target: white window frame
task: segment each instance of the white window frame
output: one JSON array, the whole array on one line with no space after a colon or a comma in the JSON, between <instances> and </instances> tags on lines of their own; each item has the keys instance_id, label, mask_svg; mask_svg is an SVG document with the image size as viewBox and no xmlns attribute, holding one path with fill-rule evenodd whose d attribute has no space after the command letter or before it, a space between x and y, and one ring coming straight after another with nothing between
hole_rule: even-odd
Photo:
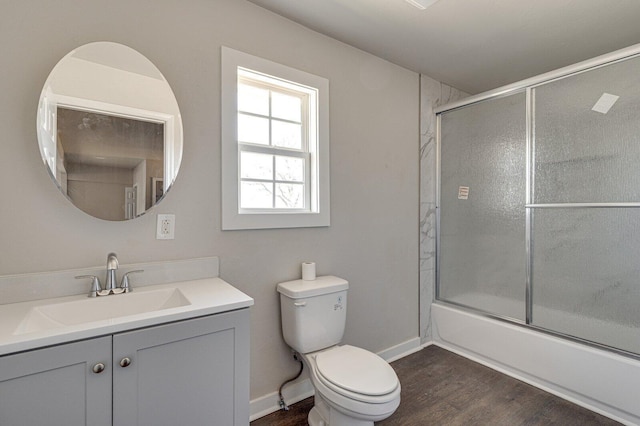
<instances>
[{"instance_id":1,"label":"white window frame","mask_svg":"<svg viewBox=\"0 0 640 426\"><path fill-rule=\"evenodd\" d=\"M317 152L316 134L308 130L317 128L316 118L317 90L299 86L289 87L289 83L242 68L238 68L238 75L239 84L260 88L275 93L296 97L301 100L301 148L291 148L279 147L271 143L271 134L269 135L270 143L266 145L247 142L237 140L240 157L244 153L266 154L272 156L274 174L271 179L259 179L243 178L240 170L240 185L244 182L260 182L274 184L283 183L300 184L304 185L304 206L300 208L276 208L277 198L277 192L274 187L272 195L272 207L264 209L251 208L243 207L240 200L239 213L243 214L250 213L297 212L301 213L313 211L316 202L313 192L311 175L310 171L312 167L311 161ZM298 158L304 161L304 175L302 183L294 181L279 181L276 176L276 157ZM291 122L271 115L271 110L265 115L246 112L238 110L238 115L243 115L260 117L268 120L270 125L275 122ZM239 161L240 167L242 169L242 161ZM242 192L240 188L240 199L242 198Z\"/></svg>"},{"instance_id":2,"label":"white window frame","mask_svg":"<svg viewBox=\"0 0 640 426\"><path fill-rule=\"evenodd\" d=\"M328 79L222 46L222 79L221 83L222 141L221 167L222 171L222 230L280 228L317 227L330 226L329 131L329 84ZM308 120L310 132L305 136L308 150L308 166L306 171L307 190L305 209L240 209L240 146L238 142L237 121L238 114L237 99L239 75L245 70L254 73L281 82L283 87L289 87L309 94ZM248 149L259 153L260 146L253 146Z\"/></svg>"}]
</instances>

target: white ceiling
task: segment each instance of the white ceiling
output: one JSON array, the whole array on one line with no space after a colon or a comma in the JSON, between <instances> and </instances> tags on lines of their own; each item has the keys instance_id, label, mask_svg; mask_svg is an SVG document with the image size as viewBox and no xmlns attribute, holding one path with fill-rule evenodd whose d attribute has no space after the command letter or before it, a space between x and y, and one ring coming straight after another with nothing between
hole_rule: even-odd
<instances>
[{"instance_id":1,"label":"white ceiling","mask_svg":"<svg viewBox=\"0 0 640 426\"><path fill-rule=\"evenodd\" d=\"M498 87L635 44L640 42L640 0L441 0L421 11L402 0L248 0L254 3L317 31L414 71L425 74L466 92L474 94Z\"/></svg>"}]
</instances>

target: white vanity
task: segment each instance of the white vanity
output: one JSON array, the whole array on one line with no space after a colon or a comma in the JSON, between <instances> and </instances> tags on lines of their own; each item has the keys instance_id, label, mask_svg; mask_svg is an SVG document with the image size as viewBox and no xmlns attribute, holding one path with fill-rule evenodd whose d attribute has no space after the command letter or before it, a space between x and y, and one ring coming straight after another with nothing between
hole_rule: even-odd
<instances>
[{"instance_id":1,"label":"white vanity","mask_svg":"<svg viewBox=\"0 0 640 426\"><path fill-rule=\"evenodd\" d=\"M170 281L154 285L144 284L144 274L135 277L141 282L131 293L89 299L86 294L27 301L0 305L0 425L94 426L171 425L247 425L249 417L249 307L254 303L251 298L216 276L202 277L198 269L200 263L212 263L217 276L217 257L176 263L177 270L184 270L184 275L159 265L146 265L149 280ZM10 277L0 277L0 290L10 287ZM52 274L52 281L61 280L75 272ZM170 280L181 275L188 279L174 282ZM36 279L43 279L42 274L36 274Z\"/></svg>"}]
</instances>

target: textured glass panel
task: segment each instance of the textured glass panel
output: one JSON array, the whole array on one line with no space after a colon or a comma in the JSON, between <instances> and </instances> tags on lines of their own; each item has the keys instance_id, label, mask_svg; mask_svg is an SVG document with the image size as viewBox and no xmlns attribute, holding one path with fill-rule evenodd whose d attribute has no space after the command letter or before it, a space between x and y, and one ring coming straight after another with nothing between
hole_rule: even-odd
<instances>
[{"instance_id":1,"label":"textured glass panel","mask_svg":"<svg viewBox=\"0 0 640 426\"><path fill-rule=\"evenodd\" d=\"M269 119L252 116L239 113L238 116L238 140L241 142L251 143L265 145L269 145Z\"/></svg>"},{"instance_id":2,"label":"textured glass panel","mask_svg":"<svg viewBox=\"0 0 640 426\"><path fill-rule=\"evenodd\" d=\"M250 85L242 84L238 84L238 110L241 111L268 116L269 114L269 90L258 88Z\"/></svg>"},{"instance_id":3,"label":"textured glass panel","mask_svg":"<svg viewBox=\"0 0 640 426\"><path fill-rule=\"evenodd\" d=\"M441 299L497 314L523 320L525 316L526 265L525 244L526 131L525 94L519 93L507 97L489 100L445 113L441 117L441 180L440 209L439 294ZM468 198L464 199L464 187L468 187Z\"/></svg>"},{"instance_id":4,"label":"textured glass panel","mask_svg":"<svg viewBox=\"0 0 640 426\"><path fill-rule=\"evenodd\" d=\"M304 184L290 184L276 183L276 208L304 208Z\"/></svg>"},{"instance_id":5,"label":"textured glass panel","mask_svg":"<svg viewBox=\"0 0 640 426\"><path fill-rule=\"evenodd\" d=\"M535 209L533 217L533 324L555 331L640 354L640 234L640 208L611 208L567 209Z\"/></svg>"},{"instance_id":6,"label":"textured glass panel","mask_svg":"<svg viewBox=\"0 0 640 426\"><path fill-rule=\"evenodd\" d=\"M272 155L247 152L241 152L241 178L272 180L273 180L273 157Z\"/></svg>"},{"instance_id":7,"label":"textured glass panel","mask_svg":"<svg viewBox=\"0 0 640 426\"><path fill-rule=\"evenodd\" d=\"M585 202L640 202L640 104L640 57L599 68L546 84L535 89L535 182L534 203ZM603 96L615 101L610 108L596 106L597 101Z\"/></svg>"},{"instance_id":8,"label":"textured glass panel","mask_svg":"<svg viewBox=\"0 0 640 426\"><path fill-rule=\"evenodd\" d=\"M276 180L304 182L304 159L297 157L276 156Z\"/></svg>"},{"instance_id":9,"label":"textured glass panel","mask_svg":"<svg viewBox=\"0 0 640 426\"><path fill-rule=\"evenodd\" d=\"M302 125L274 120L272 122L272 143L274 146L286 148L297 149L297 150L302 149Z\"/></svg>"},{"instance_id":10,"label":"textured glass panel","mask_svg":"<svg viewBox=\"0 0 640 426\"><path fill-rule=\"evenodd\" d=\"M273 208L273 183L253 182L241 182L241 208Z\"/></svg>"},{"instance_id":11,"label":"textured glass panel","mask_svg":"<svg viewBox=\"0 0 640 426\"><path fill-rule=\"evenodd\" d=\"M272 116L286 120L300 122L302 115L302 102L300 98L295 96L292 96L275 92L272 92Z\"/></svg>"}]
</instances>

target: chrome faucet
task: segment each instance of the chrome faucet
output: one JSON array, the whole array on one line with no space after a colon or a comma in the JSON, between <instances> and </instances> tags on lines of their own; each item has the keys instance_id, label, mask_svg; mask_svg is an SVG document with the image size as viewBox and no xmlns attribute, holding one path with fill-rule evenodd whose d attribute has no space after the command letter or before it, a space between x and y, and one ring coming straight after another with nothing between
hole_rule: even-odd
<instances>
[{"instance_id":1,"label":"chrome faucet","mask_svg":"<svg viewBox=\"0 0 640 426\"><path fill-rule=\"evenodd\" d=\"M116 271L119 265L116 253L109 253L107 259L107 272L106 276L105 289L109 292L113 292L117 285L116 275Z\"/></svg>"},{"instance_id":2,"label":"chrome faucet","mask_svg":"<svg viewBox=\"0 0 640 426\"><path fill-rule=\"evenodd\" d=\"M104 296L114 294L128 293L132 291L129 275L131 274L145 272L142 270L133 270L124 274L120 287L116 286L116 271L119 266L119 264L116 253L109 253L107 259L107 270L105 288L102 289L99 278L93 275L82 275L74 277L77 279L91 279L92 281L89 293L89 297L93 297Z\"/></svg>"}]
</instances>

